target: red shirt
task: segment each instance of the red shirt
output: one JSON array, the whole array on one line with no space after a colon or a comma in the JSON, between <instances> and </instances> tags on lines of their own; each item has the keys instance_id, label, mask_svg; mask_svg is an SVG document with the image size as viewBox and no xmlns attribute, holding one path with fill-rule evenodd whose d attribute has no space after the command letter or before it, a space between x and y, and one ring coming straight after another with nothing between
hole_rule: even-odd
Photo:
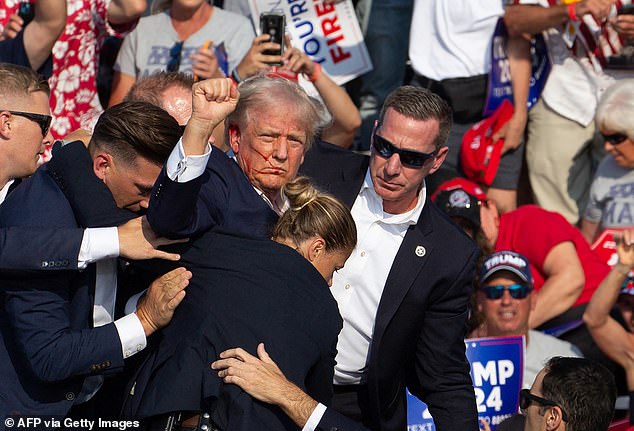
<instances>
[{"instance_id":1,"label":"red shirt","mask_svg":"<svg viewBox=\"0 0 634 431\"><path fill-rule=\"evenodd\" d=\"M495 247L495 251L506 250L514 251L524 255L529 261L536 291L540 289L544 283L546 275L544 271L544 262L550 250L555 246L566 241L571 241L575 247L585 275L585 284L582 292L574 306L587 303L598 286L610 270L609 266L603 262L599 258L592 250L577 228L571 225L564 217L557 213L548 211L534 205L524 205L513 211L501 215L498 238Z\"/></svg>"}]
</instances>

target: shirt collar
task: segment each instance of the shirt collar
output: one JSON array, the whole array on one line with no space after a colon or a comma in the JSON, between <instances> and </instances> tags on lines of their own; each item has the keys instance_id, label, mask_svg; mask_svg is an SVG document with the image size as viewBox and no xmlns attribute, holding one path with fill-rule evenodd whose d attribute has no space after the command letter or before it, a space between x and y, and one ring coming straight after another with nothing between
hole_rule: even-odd
<instances>
[{"instance_id":1,"label":"shirt collar","mask_svg":"<svg viewBox=\"0 0 634 431\"><path fill-rule=\"evenodd\" d=\"M415 225L418 221L426 201L426 187L425 182L418 195L418 199L415 207L407 212L400 214L391 214L383 211L383 203L382 199L375 191L370 172L370 168L368 168L359 195L366 198L370 209L377 219L387 224L400 224Z\"/></svg>"}]
</instances>

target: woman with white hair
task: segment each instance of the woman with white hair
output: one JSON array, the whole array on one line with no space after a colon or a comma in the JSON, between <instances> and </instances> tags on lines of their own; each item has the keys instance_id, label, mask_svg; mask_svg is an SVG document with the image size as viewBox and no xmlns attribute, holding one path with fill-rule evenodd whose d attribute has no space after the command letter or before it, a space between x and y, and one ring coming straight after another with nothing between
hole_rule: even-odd
<instances>
[{"instance_id":1,"label":"woman with white hair","mask_svg":"<svg viewBox=\"0 0 634 431\"><path fill-rule=\"evenodd\" d=\"M595 119L597 127L603 137L605 149L608 154L599 165L590 192L589 201L583 217L581 230L588 242L593 242L604 228L616 228L620 229L634 226L634 79L628 79L617 82L606 91L599 102Z\"/></svg>"}]
</instances>

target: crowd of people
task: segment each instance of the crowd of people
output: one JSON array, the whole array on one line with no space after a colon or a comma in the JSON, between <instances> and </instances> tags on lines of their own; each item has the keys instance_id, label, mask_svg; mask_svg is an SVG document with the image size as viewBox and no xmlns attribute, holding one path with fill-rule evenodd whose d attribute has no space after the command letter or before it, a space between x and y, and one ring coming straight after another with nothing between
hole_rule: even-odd
<instances>
[{"instance_id":1,"label":"crowd of people","mask_svg":"<svg viewBox=\"0 0 634 431\"><path fill-rule=\"evenodd\" d=\"M407 390L427 404L437 430L488 430L493 424L479 421L465 338L524 336L525 346L518 414L496 426L501 430L607 430L615 416L616 395L630 396L629 422L634 425L634 162L634 7L630 0L359 0L353 2L374 68L342 88L287 36L281 45L253 27L247 0L37 0L29 7L16 0L0 4L0 396L0 430L22 418L61 419L128 421L145 430L306 430L398 431L407 429ZM607 261L594 250L609 234L613 253ZM113 45L121 47L109 66L99 56ZM492 107L504 87L507 100ZM321 0L329 8L343 0Z\"/></svg>"}]
</instances>

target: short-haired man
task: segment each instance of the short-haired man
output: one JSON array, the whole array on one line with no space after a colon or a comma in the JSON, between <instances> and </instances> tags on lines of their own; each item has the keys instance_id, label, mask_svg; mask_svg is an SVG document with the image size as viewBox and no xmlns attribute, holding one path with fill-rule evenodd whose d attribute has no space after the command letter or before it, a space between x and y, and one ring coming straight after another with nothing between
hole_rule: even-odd
<instances>
[{"instance_id":1,"label":"short-haired man","mask_svg":"<svg viewBox=\"0 0 634 431\"><path fill-rule=\"evenodd\" d=\"M406 427L405 386L428 405L438 430L477 430L477 419L473 388L464 351L464 335L477 250L475 244L454 225L450 223L426 197L425 176L438 170L445 158L448 150L445 144L452 122L450 109L442 99L425 89L403 86L389 95L374 129L369 158L317 142L307 157L301 171L349 205L357 227L359 242L344 268L334 275L332 291L345 322L337 347L333 408L375 430L400 430ZM327 430L329 424L320 423Z\"/></svg>"},{"instance_id":2,"label":"short-haired man","mask_svg":"<svg viewBox=\"0 0 634 431\"><path fill-rule=\"evenodd\" d=\"M554 357L550 359L537 376L530 390L526 389L520 393L520 405L526 417L524 431L539 431L543 430L564 431L590 430L595 431L606 431L613 417L616 397L616 388L613 375L602 365L583 358Z\"/></svg>"},{"instance_id":3,"label":"short-haired man","mask_svg":"<svg viewBox=\"0 0 634 431\"><path fill-rule=\"evenodd\" d=\"M175 308L184 296L184 289L191 274L181 267L154 282L134 312L114 322L118 264L116 259L106 259L88 267L88 271L73 271L25 273L9 273L1 277L3 308L0 321L0 364L0 379L3 383L3 395L0 399L0 416L11 414L65 415L73 405L88 401L101 386L102 375L122 370L124 359L142 350L146 344L146 337L169 322ZM144 103L127 103L106 111L100 118L88 148L90 163L94 175L105 184L110 193L109 197L119 208L137 211L146 207L152 185L161 168L162 162L178 139L176 121L161 109ZM55 174L45 165L23 183L0 208L0 225L28 228L45 226L57 228L78 228L73 207L62 191L66 179Z\"/></svg>"},{"instance_id":4,"label":"short-haired man","mask_svg":"<svg viewBox=\"0 0 634 431\"><path fill-rule=\"evenodd\" d=\"M11 64L0 64L0 205L22 180L35 172L40 154L53 139L48 131L51 122L48 83L29 68ZM0 270L55 270L84 269L87 264L107 256L95 241L98 231L90 229L69 228L65 229L43 226L38 228L0 227ZM154 249L148 239L156 244L157 238L147 238L142 232L140 220L134 220L118 228L113 234L113 240L119 243L114 253L131 259L154 258L177 258L177 256ZM70 163L77 165L74 158Z\"/></svg>"},{"instance_id":5,"label":"short-haired man","mask_svg":"<svg viewBox=\"0 0 634 431\"><path fill-rule=\"evenodd\" d=\"M505 250L493 253L483 263L478 285L477 300L478 311L483 315L485 336L493 337L516 336L522 335L526 336L526 351L523 376L523 387L530 387L540 369L548 358L555 356L582 357L581 352L574 346L567 342L534 330L529 330L529 316L535 305L536 301L529 261L523 256L514 252Z\"/></svg>"}]
</instances>

